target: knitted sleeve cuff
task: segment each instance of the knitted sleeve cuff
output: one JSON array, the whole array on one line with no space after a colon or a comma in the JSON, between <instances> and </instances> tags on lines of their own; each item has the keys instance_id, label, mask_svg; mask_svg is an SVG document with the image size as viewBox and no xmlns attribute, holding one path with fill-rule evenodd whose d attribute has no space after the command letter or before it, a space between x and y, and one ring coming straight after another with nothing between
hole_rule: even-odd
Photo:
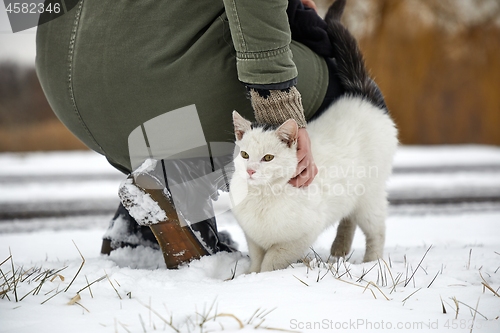
<instances>
[{"instance_id":1,"label":"knitted sleeve cuff","mask_svg":"<svg viewBox=\"0 0 500 333\"><path fill-rule=\"evenodd\" d=\"M252 107L253 107L256 121L260 123L264 123L276 125L280 125L289 119L295 119L300 129L301 128L305 128L307 123L305 117L300 93L295 86L281 90L265 90L250 88L249 90Z\"/></svg>"}]
</instances>

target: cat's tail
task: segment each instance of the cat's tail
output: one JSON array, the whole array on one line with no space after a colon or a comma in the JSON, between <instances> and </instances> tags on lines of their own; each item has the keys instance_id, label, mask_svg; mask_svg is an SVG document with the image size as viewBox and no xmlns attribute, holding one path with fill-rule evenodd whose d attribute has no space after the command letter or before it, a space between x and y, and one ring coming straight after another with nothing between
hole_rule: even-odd
<instances>
[{"instance_id":1,"label":"cat's tail","mask_svg":"<svg viewBox=\"0 0 500 333\"><path fill-rule=\"evenodd\" d=\"M339 78L346 94L360 97L369 101L382 109L387 109L383 96L379 88L371 78L366 68L363 56L360 50L357 42L353 35L340 22L345 6L347 0L336 0L330 7L325 17L325 20L328 26L327 31L334 50L334 55L337 65Z\"/></svg>"}]
</instances>

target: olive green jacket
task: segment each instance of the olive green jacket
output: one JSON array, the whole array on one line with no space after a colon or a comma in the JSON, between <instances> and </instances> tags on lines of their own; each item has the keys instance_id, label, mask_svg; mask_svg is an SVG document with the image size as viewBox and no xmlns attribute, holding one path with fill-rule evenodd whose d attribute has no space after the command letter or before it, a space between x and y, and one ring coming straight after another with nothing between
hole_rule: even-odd
<instances>
[{"instance_id":1,"label":"olive green jacket","mask_svg":"<svg viewBox=\"0 0 500 333\"><path fill-rule=\"evenodd\" d=\"M77 6L62 16L38 27L36 68L43 89L56 115L76 136L92 149L106 156L111 163L125 172L131 170L128 136L144 123L168 112L195 104L206 142L229 142L234 141L231 111L236 110L249 119L254 116L243 83L256 84L278 83L298 77L298 88L302 95L306 118L311 117L321 104L327 88L328 73L324 60L302 44L291 42L286 12L287 0L211 0L195 1L173 0L80 0ZM165 145L177 145L184 139L178 136L166 136Z\"/></svg>"}]
</instances>

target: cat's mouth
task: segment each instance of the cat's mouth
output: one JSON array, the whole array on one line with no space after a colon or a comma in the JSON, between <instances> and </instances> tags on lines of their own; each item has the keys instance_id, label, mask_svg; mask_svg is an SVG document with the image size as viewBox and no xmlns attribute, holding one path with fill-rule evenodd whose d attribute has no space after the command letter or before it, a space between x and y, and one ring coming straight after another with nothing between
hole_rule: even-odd
<instances>
[{"instance_id":1,"label":"cat's mouth","mask_svg":"<svg viewBox=\"0 0 500 333\"><path fill-rule=\"evenodd\" d=\"M256 182L260 180L261 180L260 177L253 175L248 175L247 178L248 181L251 182Z\"/></svg>"},{"instance_id":2,"label":"cat's mouth","mask_svg":"<svg viewBox=\"0 0 500 333\"><path fill-rule=\"evenodd\" d=\"M247 175L247 181L249 185L262 185L266 183L266 179L258 175L254 174L252 175Z\"/></svg>"}]
</instances>

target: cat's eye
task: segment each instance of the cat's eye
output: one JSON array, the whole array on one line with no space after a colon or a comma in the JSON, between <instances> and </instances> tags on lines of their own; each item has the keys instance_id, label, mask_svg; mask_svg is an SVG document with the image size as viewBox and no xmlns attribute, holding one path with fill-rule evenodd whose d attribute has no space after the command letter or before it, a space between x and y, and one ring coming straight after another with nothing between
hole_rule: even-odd
<instances>
[{"instance_id":1,"label":"cat's eye","mask_svg":"<svg viewBox=\"0 0 500 333\"><path fill-rule=\"evenodd\" d=\"M264 156L262 160L268 162L274 159L274 155L268 154Z\"/></svg>"},{"instance_id":2,"label":"cat's eye","mask_svg":"<svg viewBox=\"0 0 500 333\"><path fill-rule=\"evenodd\" d=\"M249 156L245 151L241 151L241 153L240 153L242 157L242 158L247 159L249 158Z\"/></svg>"}]
</instances>

